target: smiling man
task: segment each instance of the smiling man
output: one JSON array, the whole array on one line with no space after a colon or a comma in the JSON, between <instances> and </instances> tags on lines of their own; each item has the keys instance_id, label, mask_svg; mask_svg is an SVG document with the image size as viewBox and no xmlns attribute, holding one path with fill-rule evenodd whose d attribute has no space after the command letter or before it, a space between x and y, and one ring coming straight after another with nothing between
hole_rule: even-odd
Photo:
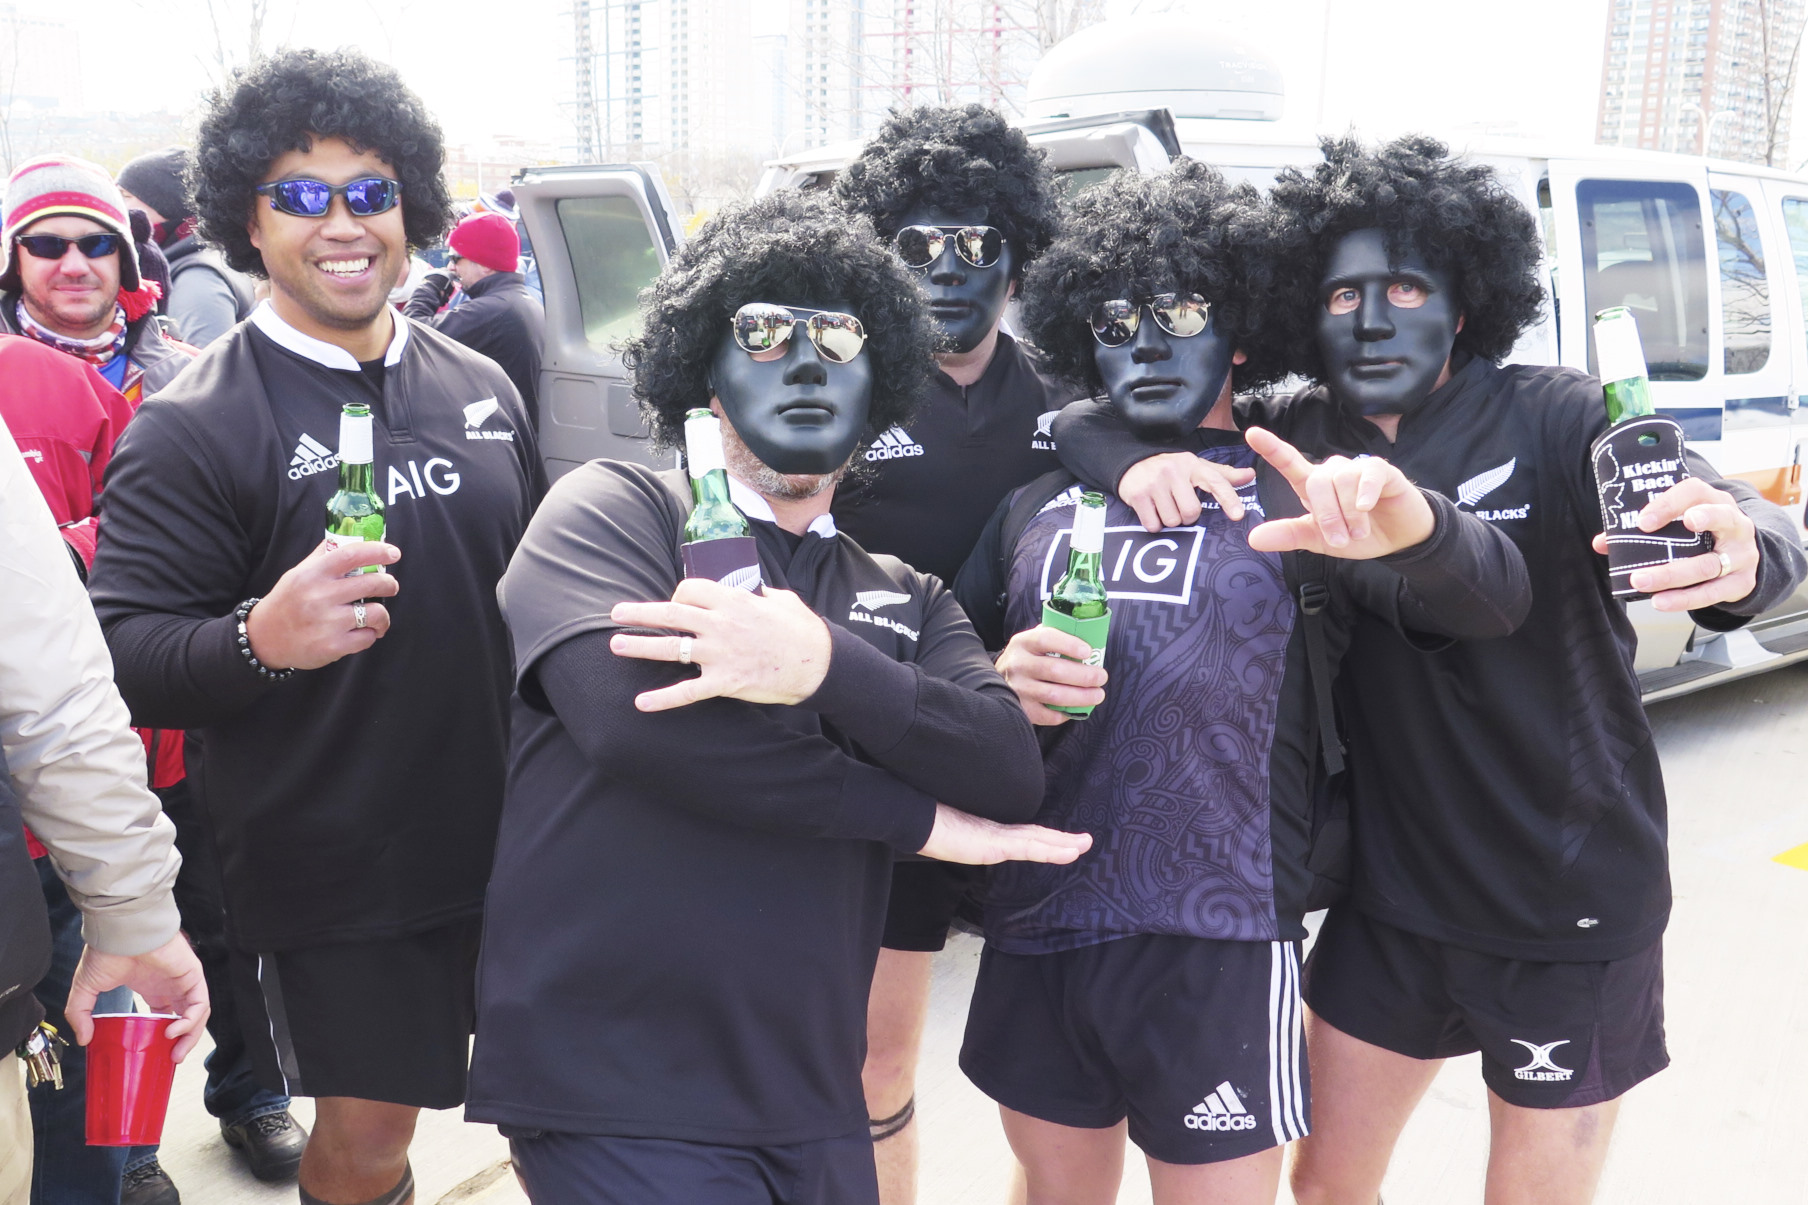
<instances>
[{"instance_id":1,"label":"smiling man","mask_svg":"<svg viewBox=\"0 0 1808 1205\"><path fill-rule=\"evenodd\" d=\"M1028 724L948 589L892 557L870 555L838 529L829 508L857 447L904 417L929 369L930 332L914 282L865 225L793 191L723 212L698 232L647 294L643 331L625 353L657 440L677 443L688 410L708 405L720 416L732 499L749 520L766 589L762 595L682 576L680 546L692 495L683 473L600 459L562 478L535 519L499 591L515 649L514 753L488 905L469 1118L501 1125L531 1198L549 1205L874 1205L878 1199L860 1075L866 1004L895 851L981 864L1014 857L1071 862L1088 839L1019 824L1040 801L1039 757Z\"/></svg>"},{"instance_id":2,"label":"smiling man","mask_svg":"<svg viewBox=\"0 0 1808 1205\"><path fill-rule=\"evenodd\" d=\"M354 52L292 51L262 61L213 98L200 130L196 203L203 233L236 269L269 279L271 299L211 347L180 382L145 405L114 457L93 591L127 703L142 720L199 736L194 790L220 851L235 993L258 1078L269 1089L316 1098L316 1124L299 1170L303 1205L401 1204L413 1198L407 1152L419 1107L448 1108L463 1101L477 937L503 783L509 654L493 591L541 493L542 470L518 395L497 365L385 304L413 248L438 240L449 220L440 129L391 69ZM325 505L335 487L340 409L349 402L372 409L377 487L387 507L385 540L330 549L322 540Z\"/></svg>"}]
</instances>

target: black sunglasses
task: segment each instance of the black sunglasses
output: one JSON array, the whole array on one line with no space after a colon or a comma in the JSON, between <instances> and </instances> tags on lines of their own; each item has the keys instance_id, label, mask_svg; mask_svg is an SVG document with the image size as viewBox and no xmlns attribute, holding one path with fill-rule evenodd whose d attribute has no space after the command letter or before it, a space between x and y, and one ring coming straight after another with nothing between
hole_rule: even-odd
<instances>
[{"instance_id":1,"label":"black sunglasses","mask_svg":"<svg viewBox=\"0 0 1808 1205\"><path fill-rule=\"evenodd\" d=\"M1151 296L1139 302L1126 299L1106 300L1096 307L1090 320L1092 333L1099 344L1106 347L1119 347L1133 339L1139 329L1142 309L1147 308L1153 315L1159 328L1176 337L1188 338L1198 335L1207 327L1210 305L1198 294L1163 293Z\"/></svg>"},{"instance_id":2,"label":"black sunglasses","mask_svg":"<svg viewBox=\"0 0 1808 1205\"><path fill-rule=\"evenodd\" d=\"M751 303L741 306L730 321L737 346L757 359L774 359L776 352L788 342L797 326L803 325L810 340L825 359L837 364L848 363L860 354L866 339L862 324L855 316L844 313L764 303Z\"/></svg>"},{"instance_id":3,"label":"black sunglasses","mask_svg":"<svg viewBox=\"0 0 1808 1205\"><path fill-rule=\"evenodd\" d=\"M1004 240L1002 233L995 227L983 225L953 226L912 225L901 228L893 239L898 253L908 267L924 269L940 258L946 245L951 241L959 257L971 266L982 268L996 264L1001 257Z\"/></svg>"},{"instance_id":4,"label":"black sunglasses","mask_svg":"<svg viewBox=\"0 0 1808 1205\"><path fill-rule=\"evenodd\" d=\"M327 214L334 196L343 195L350 214L360 217L374 216L388 211L398 203L401 186L397 180L376 176L354 179L344 185L330 185L322 181L304 178L285 179L257 186L255 191L268 197L273 209L298 217L317 218Z\"/></svg>"},{"instance_id":5,"label":"black sunglasses","mask_svg":"<svg viewBox=\"0 0 1808 1205\"><path fill-rule=\"evenodd\" d=\"M54 260L63 259L72 245L78 248L87 259L101 258L116 252L121 244L120 236L113 233L93 233L76 238L48 234L22 235L16 238L16 243L36 258Z\"/></svg>"}]
</instances>

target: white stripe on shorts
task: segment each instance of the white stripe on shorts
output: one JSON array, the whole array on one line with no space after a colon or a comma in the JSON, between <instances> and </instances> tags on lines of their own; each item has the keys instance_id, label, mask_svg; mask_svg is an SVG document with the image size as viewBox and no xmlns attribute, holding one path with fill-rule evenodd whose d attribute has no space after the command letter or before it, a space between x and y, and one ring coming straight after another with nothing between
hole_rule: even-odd
<instances>
[{"instance_id":1,"label":"white stripe on shorts","mask_svg":"<svg viewBox=\"0 0 1808 1205\"><path fill-rule=\"evenodd\" d=\"M1270 1024L1269 1045L1269 1096L1272 1132L1277 1143L1282 1144L1304 1137L1307 1133L1304 1096L1300 1073L1303 1044L1302 1010L1297 953L1293 942L1271 942Z\"/></svg>"}]
</instances>

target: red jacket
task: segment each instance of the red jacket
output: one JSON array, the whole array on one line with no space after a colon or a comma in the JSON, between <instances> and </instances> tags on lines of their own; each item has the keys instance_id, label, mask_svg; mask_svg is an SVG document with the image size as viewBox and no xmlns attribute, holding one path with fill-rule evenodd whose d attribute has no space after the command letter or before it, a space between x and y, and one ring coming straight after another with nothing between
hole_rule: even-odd
<instances>
[{"instance_id":1,"label":"red jacket","mask_svg":"<svg viewBox=\"0 0 1808 1205\"><path fill-rule=\"evenodd\" d=\"M66 541L81 555L84 566L92 564L97 538L95 510L115 442L136 409L89 364L25 337L0 334L0 411ZM152 787L168 787L184 778L181 732L141 731L149 757L155 740L155 758L149 769Z\"/></svg>"}]
</instances>

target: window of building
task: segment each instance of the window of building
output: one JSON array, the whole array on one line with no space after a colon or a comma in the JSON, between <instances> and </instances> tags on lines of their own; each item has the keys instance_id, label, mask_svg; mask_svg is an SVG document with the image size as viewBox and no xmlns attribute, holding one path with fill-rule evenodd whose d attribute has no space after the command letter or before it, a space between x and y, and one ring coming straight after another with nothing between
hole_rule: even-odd
<instances>
[{"instance_id":1,"label":"window of building","mask_svg":"<svg viewBox=\"0 0 1808 1205\"><path fill-rule=\"evenodd\" d=\"M1577 183L1577 199L1582 228L1584 290L1589 314L1614 306L1629 307L1637 320L1652 381L1701 380L1708 372L1708 294L1702 216L1696 190L1684 183L1588 179ZM1595 368L1592 340L1588 352L1591 371Z\"/></svg>"},{"instance_id":2,"label":"window of building","mask_svg":"<svg viewBox=\"0 0 1808 1205\"><path fill-rule=\"evenodd\" d=\"M1753 373L1764 367L1770 355L1772 318L1763 251L1755 211L1743 193L1713 189L1711 196L1720 268L1725 339L1724 368L1727 374Z\"/></svg>"}]
</instances>

